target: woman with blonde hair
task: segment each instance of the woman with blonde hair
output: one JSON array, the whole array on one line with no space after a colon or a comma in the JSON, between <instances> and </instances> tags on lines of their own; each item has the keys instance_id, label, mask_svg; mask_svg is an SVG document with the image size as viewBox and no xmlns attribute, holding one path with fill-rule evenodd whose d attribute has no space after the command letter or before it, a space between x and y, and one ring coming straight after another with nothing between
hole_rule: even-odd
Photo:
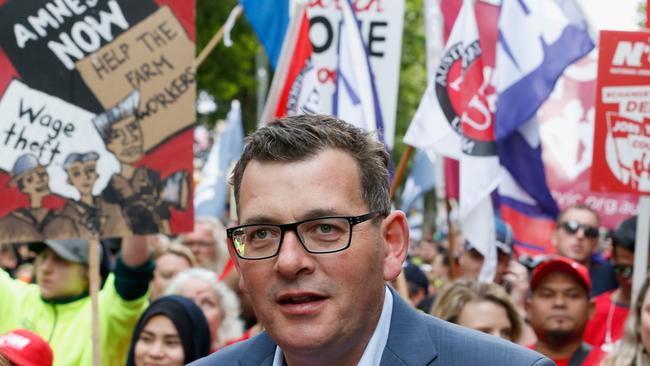
<instances>
[{"instance_id":1,"label":"woman with blonde hair","mask_svg":"<svg viewBox=\"0 0 650 366\"><path fill-rule=\"evenodd\" d=\"M438 295L431 311L431 315L450 322L502 338L514 342L518 341L522 333L522 322L521 317L507 292L500 286L494 283L481 282L470 279L461 279L446 285Z\"/></svg>"},{"instance_id":2,"label":"woman with blonde hair","mask_svg":"<svg viewBox=\"0 0 650 366\"><path fill-rule=\"evenodd\" d=\"M637 297L625 323L624 336L617 349L604 359L600 366L645 366L650 365L650 293L648 289L650 286L650 277L647 277L639 290Z\"/></svg>"}]
</instances>

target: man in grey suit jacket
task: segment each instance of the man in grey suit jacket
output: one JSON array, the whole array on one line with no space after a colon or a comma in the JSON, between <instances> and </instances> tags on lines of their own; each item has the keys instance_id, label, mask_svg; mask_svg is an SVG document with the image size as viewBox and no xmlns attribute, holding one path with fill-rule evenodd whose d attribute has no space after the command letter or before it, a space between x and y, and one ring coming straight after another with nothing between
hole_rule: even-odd
<instances>
[{"instance_id":1,"label":"man in grey suit jacket","mask_svg":"<svg viewBox=\"0 0 650 366\"><path fill-rule=\"evenodd\" d=\"M274 121L249 136L242 156L232 172L239 226L227 229L229 251L240 276L239 288L249 295L258 319L267 332L198 361L192 365L243 365L293 366L344 365L551 366L552 362L539 354L476 332L459 328L413 310L395 293L385 286L399 275L408 248L408 227L404 213L390 210L388 165L389 157L384 147L375 137L333 117L303 115Z\"/></svg>"}]
</instances>

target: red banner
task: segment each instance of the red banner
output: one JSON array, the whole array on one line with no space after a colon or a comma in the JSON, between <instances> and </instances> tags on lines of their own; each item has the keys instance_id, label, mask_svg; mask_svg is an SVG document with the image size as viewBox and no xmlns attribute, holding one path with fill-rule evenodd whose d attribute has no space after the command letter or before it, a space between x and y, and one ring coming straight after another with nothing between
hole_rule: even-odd
<instances>
[{"instance_id":1,"label":"red banner","mask_svg":"<svg viewBox=\"0 0 650 366\"><path fill-rule=\"evenodd\" d=\"M591 188L596 191L605 192L650 193L650 60L650 32L646 31L633 32L603 31L600 36L600 51L599 58L593 157L594 161L591 178Z\"/></svg>"}]
</instances>

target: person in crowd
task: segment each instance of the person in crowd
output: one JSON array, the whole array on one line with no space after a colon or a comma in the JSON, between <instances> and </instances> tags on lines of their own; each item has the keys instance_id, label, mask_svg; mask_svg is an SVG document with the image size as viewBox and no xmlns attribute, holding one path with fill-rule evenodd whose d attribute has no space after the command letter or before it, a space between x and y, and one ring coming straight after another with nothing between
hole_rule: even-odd
<instances>
[{"instance_id":1,"label":"person in crowd","mask_svg":"<svg viewBox=\"0 0 650 366\"><path fill-rule=\"evenodd\" d=\"M585 204L576 204L563 209L558 216L556 228L552 236L551 242L559 255L572 259L588 268L592 287L592 297L614 289L618 286L613 268L609 262L601 259L597 260L596 252L598 247L600 218L597 212Z\"/></svg>"},{"instance_id":2,"label":"person in crowd","mask_svg":"<svg viewBox=\"0 0 650 366\"><path fill-rule=\"evenodd\" d=\"M20 255L18 251L17 244L11 244L7 245L0 245L0 267L12 276L15 277L14 272L18 267L20 265L21 259Z\"/></svg>"},{"instance_id":3,"label":"person in crowd","mask_svg":"<svg viewBox=\"0 0 650 366\"><path fill-rule=\"evenodd\" d=\"M181 366L208 355L210 351L210 332L205 316L199 307L190 300L181 296L171 295L161 297L154 301L144 312L136 324L131 341L131 345L127 360L126 366L146 366L150 365L163 366Z\"/></svg>"},{"instance_id":4,"label":"person in crowd","mask_svg":"<svg viewBox=\"0 0 650 366\"><path fill-rule=\"evenodd\" d=\"M163 295L174 277L179 273L185 270L196 266L196 260L193 253L186 247L174 242L154 254L155 267L151 287L151 292L150 299L154 300Z\"/></svg>"},{"instance_id":5,"label":"person in crowd","mask_svg":"<svg viewBox=\"0 0 650 366\"><path fill-rule=\"evenodd\" d=\"M505 284L504 277L510 268L510 264L513 254L514 237L511 229L509 225L499 218L495 218L495 230L497 253L497 263L494 281L499 284ZM471 279L476 279L478 278L484 263L484 256L467 240L465 240L464 249L460 254L458 261L463 277Z\"/></svg>"},{"instance_id":6,"label":"person in crowd","mask_svg":"<svg viewBox=\"0 0 650 366\"><path fill-rule=\"evenodd\" d=\"M472 279L478 279L484 262L484 258L482 254L467 240L464 241L463 249L460 253L458 257L458 268L460 268L460 271L463 278Z\"/></svg>"},{"instance_id":7,"label":"person in crowd","mask_svg":"<svg viewBox=\"0 0 650 366\"><path fill-rule=\"evenodd\" d=\"M26 366L51 366L53 363L53 352L48 342L38 335L25 329L17 329L1 335L0 336L0 355L4 356L7 362L5 365ZM1 361L0 365L3 365Z\"/></svg>"},{"instance_id":8,"label":"person in crowd","mask_svg":"<svg viewBox=\"0 0 650 366\"><path fill-rule=\"evenodd\" d=\"M625 324L624 333L622 340L615 351L609 354L602 362L600 366L641 366L650 365L650 293L648 289L650 286L650 277L646 277L637 294L635 300Z\"/></svg>"},{"instance_id":9,"label":"person in crowd","mask_svg":"<svg viewBox=\"0 0 650 366\"><path fill-rule=\"evenodd\" d=\"M516 343L522 334L522 319L515 306L503 288L496 284L467 279L460 279L446 285L438 295L431 311L431 315L450 322L469 328L481 331Z\"/></svg>"},{"instance_id":10,"label":"person in crowd","mask_svg":"<svg viewBox=\"0 0 650 366\"><path fill-rule=\"evenodd\" d=\"M239 342L192 364L197 365L239 364L244 365L312 365L393 364L464 366L492 365L551 366L551 361L538 354L499 339L450 324L415 310L386 285L400 274L408 249L408 225L404 212L390 210L388 163L390 155L376 137L331 116L301 115L272 121L249 136L241 158L235 166L233 180L239 226L228 228L229 250L240 277L240 288L249 294L259 320L266 331L244 342Z\"/></svg>"},{"instance_id":11,"label":"person in crowd","mask_svg":"<svg viewBox=\"0 0 650 366\"><path fill-rule=\"evenodd\" d=\"M611 352L614 348L614 344L623 337L623 323L628 316L631 300L636 228L637 217L633 216L621 222L614 232L612 239L612 258L619 287L615 290L606 292L594 298L595 308L594 315L587 325L584 336L584 341L605 353Z\"/></svg>"},{"instance_id":12,"label":"person in crowd","mask_svg":"<svg viewBox=\"0 0 650 366\"><path fill-rule=\"evenodd\" d=\"M428 276L430 285L429 292L431 296L435 296L440 290L451 278L451 267L450 258L448 250L439 244L438 247L437 253L432 262L430 270L427 274Z\"/></svg>"},{"instance_id":13,"label":"person in crowd","mask_svg":"<svg viewBox=\"0 0 650 366\"><path fill-rule=\"evenodd\" d=\"M514 248L513 250L514 242L514 235L509 224L508 224L499 218L495 218L495 229L497 253L497 265L494 280L494 282L505 287L508 291L511 288L512 284L507 281L506 277L513 261Z\"/></svg>"},{"instance_id":14,"label":"person in crowd","mask_svg":"<svg viewBox=\"0 0 650 366\"><path fill-rule=\"evenodd\" d=\"M587 321L593 313L593 304L590 300L591 283L587 268L581 264L567 257L555 256L542 262L532 271L530 288L532 293L527 302L527 312L529 321L537 337L537 342L530 347L549 357L559 366L577 366L582 364L589 354L591 347L581 341Z\"/></svg>"},{"instance_id":15,"label":"person in crowd","mask_svg":"<svg viewBox=\"0 0 650 366\"><path fill-rule=\"evenodd\" d=\"M208 217L197 217L195 220L194 230L192 232L183 234L179 237L180 242L191 250L198 262L198 266L214 271L220 275L224 271L228 258L227 245L225 239L225 230L223 226L217 219Z\"/></svg>"},{"instance_id":16,"label":"person in crowd","mask_svg":"<svg viewBox=\"0 0 650 366\"><path fill-rule=\"evenodd\" d=\"M429 296L429 283L428 278L424 272L417 266L409 261L407 261L403 270L408 288L409 301L412 306L426 312L431 308L432 300Z\"/></svg>"},{"instance_id":17,"label":"person in crowd","mask_svg":"<svg viewBox=\"0 0 650 366\"><path fill-rule=\"evenodd\" d=\"M412 256L411 261L415 264L419 266L425 264L431 265L433 261L438 254L438 244L431 238L425 238L421 240L414 243L412 250Z\"/></svg>"},{"instance_id":18,"label":"person in crowd","mask_svg":"<svg viewBox=\"0 0 650 366\"><path fill-rule=\"evenodd\" d=\"M36 261L36 284L29 284L10 278L6 272L0 270L0 332L5 332L18 328L25 328L45 338L54 350L54 366L73 365L88 365L92 364L91 305L88 275L89 243L85 240L48 240L31 245L38 254ZM101 362L104 366L123 365L134 325L147 304L147 293L153 270L153 263L150 259L145 235L123 238L122 250L117 259L113 272L107 275L107 279L99 293L99 306Z\"/></svg>"},{"instance_id":19,"label":"person in crowd","mask_svg":"<svg viewBox=\"0 0 650 366\"><path fill-rule=\"evenodd\" d=\"M240 308L239 301L234 292L223 282L217 282L217 277L214 272L201 268L192 268L179 273L169 286L167 293L180 295L192 299L202 310L208 322L212 341L210 346L213 351L225 345L242 337L244 330L243 321L239 318Z\"/></svg>"}]
</instances>

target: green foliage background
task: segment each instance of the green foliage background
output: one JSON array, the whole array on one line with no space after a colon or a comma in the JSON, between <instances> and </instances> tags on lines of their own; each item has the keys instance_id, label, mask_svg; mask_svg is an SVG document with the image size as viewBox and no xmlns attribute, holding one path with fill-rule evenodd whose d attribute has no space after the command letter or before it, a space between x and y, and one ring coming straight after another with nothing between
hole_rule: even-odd
<instances>
[{"instance_id":1,"label":"green foliage background","mask_svg":"<svg viewBox=\"0 0 650 366\"><path fill-rule=\"evenodd\" d=\"M225 118L231 100L235 98L241 101L245 128L248 133L256 127L256 97L257 83L255 75L255 54L261 47L244 15L237 20L231 35L234 45L226 48L222 41L198 70L198 90L206 90L214 96L218 105L218 109L208 122L213 125L215 120ZM423 0L405 0L405 15L398 102L396 121L396 134L393 158L396 166L405 148L402 139L426 86L425 42L423 16ZM198 0L196 10L197 54L224 23L233 7L237 4L237 0L202 1Z\"/></svg>"}]
</instances>

